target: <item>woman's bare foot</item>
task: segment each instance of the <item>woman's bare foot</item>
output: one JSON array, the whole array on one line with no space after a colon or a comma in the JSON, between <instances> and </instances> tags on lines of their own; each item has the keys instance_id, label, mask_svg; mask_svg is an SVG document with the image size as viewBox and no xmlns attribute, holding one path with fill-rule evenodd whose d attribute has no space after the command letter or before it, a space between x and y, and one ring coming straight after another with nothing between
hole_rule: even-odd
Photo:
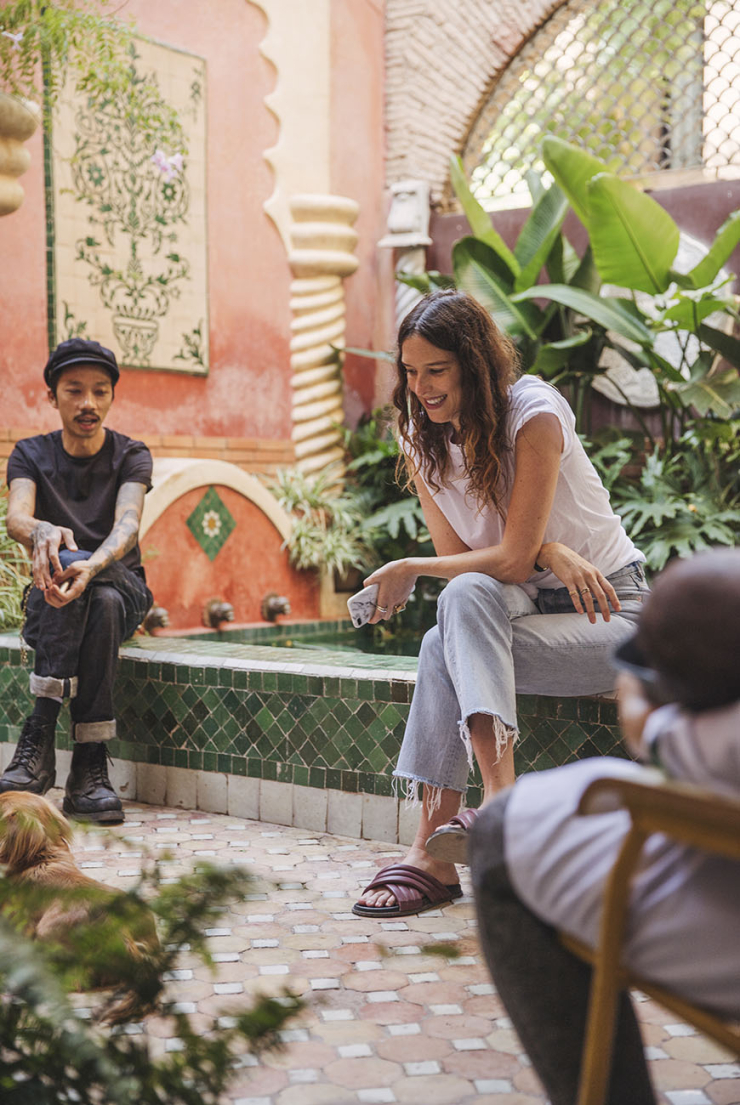
<instances>
[{"instance_id":1,"label":"woman's bare foot","mask_svg":"<svg viewBox=\"0 0 740 1105\"><path fill-rule=\"evenodd\" d=\"M454 864L441 862L433 859L423 848L413 845L404 859L398 862L424 870L445 885L452 885L459 882ZM391 907L396 904L396 898L390 891L382 889L363 891L358 900L359 904L372 908Z\"/></svg>"}]
</instances>

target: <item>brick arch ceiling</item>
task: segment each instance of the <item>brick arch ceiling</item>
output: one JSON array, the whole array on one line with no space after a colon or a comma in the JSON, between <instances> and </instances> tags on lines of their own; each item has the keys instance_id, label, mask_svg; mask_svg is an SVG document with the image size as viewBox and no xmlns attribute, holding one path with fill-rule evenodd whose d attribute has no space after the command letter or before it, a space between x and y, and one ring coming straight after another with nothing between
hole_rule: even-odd
<instances>
[{"instance_id":1,"label":"brick arch ceiling","mask_svg":"<svg viewBox=\"0 0 740 1105\"><path fill-rule=\"evenodd\" d=\"M386 0L386 184L413 177L430 182L432 204L440 209L450 206L448 157L463 150L466 139L500 74L534 32L567 0Z\"/></svg>"}]
</instances>

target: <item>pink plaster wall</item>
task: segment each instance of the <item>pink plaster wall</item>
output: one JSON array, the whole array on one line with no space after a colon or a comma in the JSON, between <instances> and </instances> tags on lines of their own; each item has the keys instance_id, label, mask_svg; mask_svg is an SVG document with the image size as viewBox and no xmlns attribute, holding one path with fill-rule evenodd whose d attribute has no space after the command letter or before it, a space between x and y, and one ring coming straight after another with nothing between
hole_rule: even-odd
<instances>
[{"instance_id":1,"label":"pink plaster wall","mask_svg":"<svg viewBox=\"0 0 740 1105\"><path fill-rule=\"evenodd\" d=\"M263 101L275 85L276 73L258 51L267 29L263 14L247 0L211 0L197 5L190 0L130 0L126 7L141 31L156 40L206 57L208 68L208 168L209 286L211 370L206 379L169 372L123 370L109 424L133 436L178 435L289 440L291 431L289 267L282 241L262 206L273 190L273 177L262 153L277 141L279 125ZM384 232L383 167L383 0L332 0L332 125L331 190L359 201L359 271L346 282L348 345L383 346L381 303L394 293L377 264L376 242ZM46 252L42 141L38 134L28 145L34 162L23 178L27 199L19 211L0 220L0 431L19 426L25 433L52 430L59 424L45 397L39 374L48 355L46 326ZM374 363L347 357L347 411L352 422L374 401Z\"/></svg>"},{"instance_id":2,"label":"pink plaster wall","mask_svg":"<svg viewBox=\"0 0 740 1105\"><path fill-rule=\"evenodd\" d=\"M186 520L202 499L205 488L196 488L177 499L150 528L141 540L142 555L148 583L157 604L166 607L170 618L169 630L190 629L200 626L203 607L210 599L217 598L233 604L236 623L260 622L261 601L270 591L289 597L292 618L319 618L319 582L315 572L294 570L289 564L280 533L256 505L230 488L217 486L215 490L236 521L236 526L212 562L187 527ZM173 572L173 555L178 568Z\"/></svg>"},{"instance_id":3,"label":"pink plaster wall","mask_svg":"<svg viewBox=\"0 0 740 1105\"><path fill-rule=\"evenodd\" d=\"M211 372L207 378L160 372L123 371L110 424L132 434L182 434L290 438L289 301L290 274L282 241L262 207L274 185L262 152L277 140L277 123L263 102L274 84L274 72L258 51L266 30L263 14L245 0L212 0L207 4L194 4L189 0L130 0L125 13L134 17L140 30L154 39L206 57L208 69L208 203ZM23 179L27 199L19 211L0 220L0 371L4 380L0 402L0 426L20 426L46 430L58 424L39 386L40 371L48 355L46 329L45 231L42 142L38 134L29 146L34 163Z\"/></svg>"},{"instance_id":4,"label":"pink plaster wall","mask_svg":"<svg viewBox=\"0 0 740 1105\"><path fill-rule=\"evenodd\" d=\"M356 252L360 262L358 269L345 283L347 311L347 344L359 348L384 348L388 341L389 319L388 308L392 327L393 279L390 259L377 249L377 241L385 234L386 202L384 191L384 22L385 0L332 0L331 85L332 120L331 189L334 193L351 197L360 204L360 212L355 226L360 234ZM375 362L347 354L344 366L346 416L353 423L375 403Z\"/></svg>"}]
</instances>

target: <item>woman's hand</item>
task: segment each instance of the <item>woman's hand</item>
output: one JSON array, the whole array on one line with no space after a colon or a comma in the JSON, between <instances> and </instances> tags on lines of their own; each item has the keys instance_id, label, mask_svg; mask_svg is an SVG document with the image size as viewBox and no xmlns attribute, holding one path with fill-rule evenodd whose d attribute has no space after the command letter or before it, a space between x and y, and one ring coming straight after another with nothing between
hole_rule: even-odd
<instances>
[{"instance_id":1,"label":"woman's hand","mask_svg":"<svg viewBox=\"0 0 740 1105\"><path fill-rule=\"evenodd\" d=\"M590 622L595 624L597 616L595 606L596 602L605 621L609 622L611 614L609 602L616 613L621 609L621 604L612 586L597 568L573 550L559 542L548 542L542 546L535 561L539 567L549 569L559 578L570 594L575 610L580 614L585 611Z\"/></svg>"},{"instance_id":2,"label":"woman's hand","mask_svg":"<svg viewBox=\"0 0 740 1105\"><path fill-rule=\"evenodd\" d=\"M414 587L419 574L418 567L414 566L415 562L410 558L390 562L377 570L364 580L364 585L379 584L379 591L376 610L369 624L375 624L381 621L387 621L404 607Z\"/></svg>"}]
</instances>

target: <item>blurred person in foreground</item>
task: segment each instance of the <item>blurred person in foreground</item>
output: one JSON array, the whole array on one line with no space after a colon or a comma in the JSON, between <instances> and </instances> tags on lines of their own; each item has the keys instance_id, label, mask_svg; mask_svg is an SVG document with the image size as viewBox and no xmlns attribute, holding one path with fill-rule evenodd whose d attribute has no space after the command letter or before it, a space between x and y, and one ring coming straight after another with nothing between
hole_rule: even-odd
<instances>
[{"instance_id":1,"label":"blurred person in foreground","mask_svg":"<svg viewBox=\"0 0 740 1105\"><path fill-rule=\"evenodd\" d=\"M577 804L594 778L655 778L645 766L616 758L596 758L525 776L482 811L471 834L470 858L482 944L498 991L553 1105L571 1105L577 1098L591 969L560 945L559 929L594 947L597 943L604 887L630 825L625 810L579 817ZM626 743L638 757L660 767L669 779L691 783L719 795L740 796L740 550L714 550L671 565L658 579L644 607L635 636L617 650L620 723ZM700 852L655 833L645 844L633 883L624 955L625 964L640 975L719 1014L740 1019L740 864ZM654 1105L655 1100L631 999L624 991L619 1005L608 1105Z\"/></svg>"},{"instance_id":2,"label":"blurred person in foreground","mask_svg":"<svg viewBox=\"0 0 740 1105\"><path fill-rule=\"evenodd\" d=\"M27 592L23 638L35 651L34 671L29 678L34 707L24 724L14 757L0 780L0 792L21 790L43 795L55 782L55 727L63 699L69 698L74 749L62 807L71 818L110 823L124 821L123 806L109 779L107 742L116 736L113 693L119 646L141 623L152 601L141 562L138 539L145 494L151 487L152 459L146 444L104 427L120 374L114 353L97 342L76 338L62 342L52 353L43 372L49 402L59 414L61 429L18 441L9 459L7 476L10 492L7 516L7 532L32 553L33 587Z\"/></svg>"}]
</instances>

